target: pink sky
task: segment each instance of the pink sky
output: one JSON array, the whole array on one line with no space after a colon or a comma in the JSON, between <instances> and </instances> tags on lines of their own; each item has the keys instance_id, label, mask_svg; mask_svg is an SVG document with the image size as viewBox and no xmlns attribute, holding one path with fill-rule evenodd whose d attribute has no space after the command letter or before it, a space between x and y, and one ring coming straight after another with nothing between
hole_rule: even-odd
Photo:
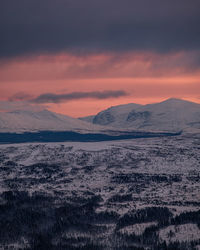
<instances>
[{"instance_id":1,"label":"pink sky","mask_svg":"<svg viewBox=\"0 0 200 250\"><path fill-rule=\"evenodd\" d=\"M161 101L171 97L181 98L200 103L200 73L199 68L194 66L196 52L181 52L177 53L159 54L146 52L118 53L79 55L77 56L65 53L46 55L45 54L32 57L22 57L0 62L0 100L8 100L16 94L24 96L25 101L45 93L66 94L73 92L84 92L114 90L124 90L129 95L116 98L100 99L78 99L57 103L46 103L50 110L76 117L94 114L110 106L133 102L143 104Z\"/></svg>"}]
</instances>

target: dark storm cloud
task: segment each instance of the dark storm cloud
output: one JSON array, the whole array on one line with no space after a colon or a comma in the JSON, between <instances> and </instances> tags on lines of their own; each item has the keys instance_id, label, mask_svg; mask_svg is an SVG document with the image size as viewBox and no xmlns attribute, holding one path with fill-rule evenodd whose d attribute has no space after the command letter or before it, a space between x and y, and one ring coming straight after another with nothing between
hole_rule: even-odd
<instances>
[{"instance_id":1,"label":"dark storm cloud","mask_svg":"<svg viewBox=\"0 0 200 250\"><path fill-rule=\"evenodd\" d=\"M36 53L68 51L76 53L129 50L152 50L162 52L182 50L199 50L200 46L200 13L199 15L200 4L199 0L170 0L166 1L156 0L69 0L0 0L0 57L9 57Z\"/></svg>"},{"instance_id":2,"label":"dark storm cloud","mask_svg":"<svg viewBox=\"0 0 200 250\"><path fill-rule=\"evenodd\" d=\"M111 90L109 91L105 91L99 92L101 91L87 92L75 92L64 94L59 94L47 93L40 95L34 99L31 100L31 102L36 103L42 104L43 103L58 103L72 100L89 98L100 99L116 98L129 95L124 91L122 90L111 91Z\"/></svg>"}]
</instances>

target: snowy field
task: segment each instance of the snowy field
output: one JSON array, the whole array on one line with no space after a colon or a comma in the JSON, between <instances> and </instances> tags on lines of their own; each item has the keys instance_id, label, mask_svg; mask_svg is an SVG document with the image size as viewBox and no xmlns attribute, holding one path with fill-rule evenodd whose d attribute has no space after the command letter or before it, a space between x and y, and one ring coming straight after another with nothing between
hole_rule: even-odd
<instances>
[{"instance_id":1,"label":"snowy field","mask_svg":"<svg viewBox=\"0 0 200 250\"><path fill-rule=\"evenodd\" d=\"M185 134L180 136L156 138L144 138L120 141L94 142L35 143L0 145L0 228L4 228L0 233L0 246L4 249L56 249L198 249L200 243L200 134Z\"/></svg>"}]
</instances>

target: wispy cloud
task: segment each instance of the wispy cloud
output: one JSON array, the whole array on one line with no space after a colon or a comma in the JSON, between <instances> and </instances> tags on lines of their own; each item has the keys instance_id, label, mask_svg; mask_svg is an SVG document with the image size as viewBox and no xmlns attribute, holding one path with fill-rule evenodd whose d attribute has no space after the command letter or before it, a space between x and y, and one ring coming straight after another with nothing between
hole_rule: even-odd
<instances>
[{"instance_id":1,"label":"wispy cloud","mask_svg":"<svg viewBox=\"0 0 200 250\"><path fill-rule=\"evenodd\" d=\"M121 97L126 96L129 94L122 90L109 90L107 91L102 91L84 92L73 92L64 94L60 94L48 93L42 94L35 98L31 100L31 102L40 104L45 103L59 103L68 101L72 100L81 99L91 98L96 99L100 99L117 98Z\"/></svg>"},{"instance_id":2,"label":"wispy cloud","mask_svg":"<svg viewBox=\"0 0 200 250\"><path fill-rule=\"evenodd\" d=\"M31 99L33 96L24 92L19 92L9 98L9 101L12 101L10 102L15 101L24 101L25 100L26 102L27 99Z\"/></svg>"}]
</instances>

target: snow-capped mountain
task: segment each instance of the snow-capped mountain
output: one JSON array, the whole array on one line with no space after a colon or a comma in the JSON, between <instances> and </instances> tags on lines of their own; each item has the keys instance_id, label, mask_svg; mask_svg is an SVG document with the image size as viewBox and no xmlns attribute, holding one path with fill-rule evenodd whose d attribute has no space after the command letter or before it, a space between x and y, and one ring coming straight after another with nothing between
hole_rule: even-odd
<instances>
[{"instance_id":1,"label":"snow-capped mountain","mask_svg":"<svg viewBox=\"0 0 200 250\"><path fill-rule=\"evenodd\" d=\"M92 120L92 124L107 125L119 128L127 128L140 130L153 131L174 131L181 130L194 131L200 129L200 104L195 103L184 100L172 98L159 103L143 105L133 104L122 105L109 108L103 111L102 111L92 118L88 119L81 118L83 120L88 121Z\"/></svg>"},{"instance_id":2,"label":"snow-capped mountain","mask_svg":"<svg viewBox=\"0 0 200 250\"><path fill-rule=\"evenodd\" d=\"M51 130L52 131L77 131L85 133L90 132L97 132L109 130L132 130L155 131L177 131L181 130L190 131L200 131L200 104L178 99L169 99L159 103L145 105L141 105L132 103L124 105L113 106L101 112L96 115L78 119L46 110L39 111L17 110L10 112L0 112L0 132L14 132L37 131Z\"/></svg>"},{"instance_id":3,"label":"snow-capped mountain","mask_svg":"<svg viewBox=\"0 0 200 250\"><path fill-rule=\"evenodd\" d=\"M121 121L125 120L128 113L135 109L140 107L142 105L138 104L131 103L129 104L113 106L107 109L102 111L95 116L90 116L79 118L82 120L96 124L103 125L109 125L113 126L113 124L116 120Z\"/></svg>"},{"instance_id":4,"label":"snow-capped mountain","mask_svg":"<svg viewBox=\"0 0 200 250\"><path fill-rule=\"evenodd\" d=\"M10 112L0 112L0 132L14 132L37 131L47 130L60 131L80 131L85 132L90 131L96 131L102 128L100 126L85 122L68 116L55 113L47 110L37 111L38 112L23 110L18 110Z\"/></svg>"}]
</instances>

